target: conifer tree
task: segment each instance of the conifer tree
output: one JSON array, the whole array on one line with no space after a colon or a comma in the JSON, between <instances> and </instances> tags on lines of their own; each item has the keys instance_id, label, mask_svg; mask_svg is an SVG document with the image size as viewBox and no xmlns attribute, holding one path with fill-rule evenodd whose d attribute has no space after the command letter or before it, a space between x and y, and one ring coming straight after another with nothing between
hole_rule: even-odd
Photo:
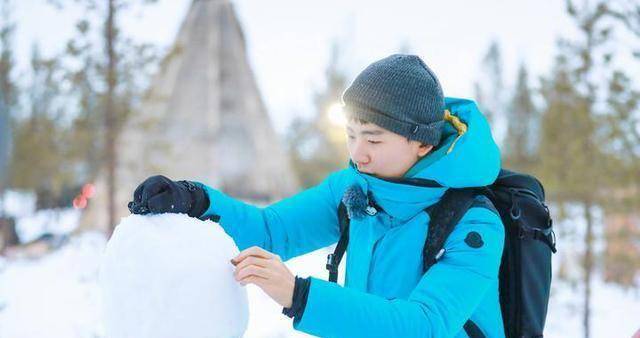
<instances>
[{"instance_id":1,"label":"conifer tree","mask_svg":"<svg viewBox=\"0 0 640 338\"><path fill-rule=\"evenodd\" d=\"M528 73L525 65L522 64L518 72L518 76L514 93L509 106L505 113L507 129L506 133L506 137L503 143L503 156L504 162L503 166L517 171L526 172L531 172L537 160L537 155L539 139L539 116L533 101L531 88L529 86Z\"/></svg>"},{"instance_id":2,"label":"conifer tree","mask_svg":"<svg viewBox=\"0 0 640 338\"><path fill-rule=\"evenodd\" d=\"M488 49L481 62L479 78L475 85L475 91L476 99L483 113L487 118L494 132L496 124L502 116L505 102L505 88L503 74L503 66L502 53L498 41L492 41Z\"/></svg>"},{"instance_id":3,"label":"conifer tree","mask_svg":"<svg viewBox=\"0 0 640 338\"><path fill-rule=\"evenodd\" d=\"M540 161L539 174L547 186L548 198L561 205L569 202L578 203L582 206L586 225L584 233L584 253L582 257L582 285L584 289L583 318L584 337L590 337L590 327L592 280L595 262L594 245L594 227L602 224L597 224L593 214L595 207L605 205L609 200L600 192L608 190L607 164L611 162L611 156L604 152L601 135L602 121L602 113L597 110L598 97L602 91L600 82L595 80L595 70L606 71L610 57L601 51L609 40L611 29L604 20L607 11L605 2L601 1L592 6L587 0L579 8L570 0L566 2L567 12L574 21L579 30L579 38L572 41L562 41L560 54L550 77L543 82L543 97L547 104L542 114L542 136L539 154L544 154L544 160Z\"/></svg>"},{"instance_id":4,"label":"conifer tree","mask_svg":"<svg viewBox=\"0 0 640 338\"><path fill-rule=\"evenodd\" d=\"M326 87L315 95L315 110L312 118L296 118L292 124L288 139L289 147L293 165L303 187L308 187L318 184L330 173L344 167L347 163L348 157L344 127L337 124L335 119L339 119L341 96L347 85L347 79L340 67L340 47L335 43L332 48L331 58L325 72L326 78Z\"/></svg>"}]
</instances>

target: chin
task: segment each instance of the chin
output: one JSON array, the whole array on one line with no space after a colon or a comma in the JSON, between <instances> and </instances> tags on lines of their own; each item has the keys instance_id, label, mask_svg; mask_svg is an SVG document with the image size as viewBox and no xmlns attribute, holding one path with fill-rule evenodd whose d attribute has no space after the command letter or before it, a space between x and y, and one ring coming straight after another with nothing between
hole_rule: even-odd
<instances>
[{"instance_id":1,"label":"chin","mask_svg":"<svg viewBox=\"0 0 640 338\"><path fill-rule=\"evenodd\" d=\"M374 173L368 173L368 174L381 179L396 179L401 178L404 176L402 175L396 174L392 174Z\"/></svg>"},{"instance_id":2,"label":"chin","mask_svg":"<svg viewBox=\"0 0 640 338\"><path fill-rule=\"evenodd\" d=\"M376 172L375 174L373 171L365 169L362 169L358 168L358 171L365 174L376 176Z\"/></svg>"},{"instance_id":3,"label":"chin","mask_svg":"<svg viewBox=\"0 0 640 338\"><path fill-rule=\"evenodd\" d=\"M398 176L399 175L392 175L380 173L369 169L358 169L359 172L365 174L373 176L377 178L385 179L402 177L402 175Z\"/></svg>"},{"instance_id":4,"label":"chin","mask_svg":"<svg viewBox=\"0 0 640 338\"><path fill-rule=\"evenodd\" d=\"M368 175L373 176L377 178L384 179L389 178L389 176L387 175L377 173L373 172L360 171L363 173Z\"/></svg>"}]
</instances>

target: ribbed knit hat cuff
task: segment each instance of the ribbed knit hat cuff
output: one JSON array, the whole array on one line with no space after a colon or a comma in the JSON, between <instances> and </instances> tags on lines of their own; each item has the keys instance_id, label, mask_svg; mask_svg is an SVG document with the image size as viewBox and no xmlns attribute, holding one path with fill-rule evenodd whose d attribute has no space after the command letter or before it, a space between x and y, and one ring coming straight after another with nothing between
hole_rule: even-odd
<instances>
[{"instance_id":1,"label":"ribbed knit hat cuff","mask_svg":"<svg viewBox=\"0 0 640 338\"><path fill-rule=\"evenodd\" d=\"M345 110L346 118L354 118L373 123L383 128L405 137L411 140L415 140L436 147L439 143L444 122L444 120L436 121L426 124L420 124L397 119L380 111L370 108L351 105L346 105Z\"/></svg>"}]
</instances>

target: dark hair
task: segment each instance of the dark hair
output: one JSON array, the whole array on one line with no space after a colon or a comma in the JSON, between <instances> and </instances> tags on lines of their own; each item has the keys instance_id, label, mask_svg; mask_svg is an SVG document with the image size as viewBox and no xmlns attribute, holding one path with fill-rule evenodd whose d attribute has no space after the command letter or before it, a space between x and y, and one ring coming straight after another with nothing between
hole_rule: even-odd
<instances>
[{"instance_id":1,"label":"dark hair","mask_svg":"<svg viewBox=\"0 0 640 338\"><path fill-rule=\"evenodd\" d=\"M364 125L369 124L370 122L363 119L351 116L347 118L349 122L355 122ZM431 144L429 144L424 142L420 142L420 144L423 146L427 146ZM409 138L405 137L406 141L408 142L412 141Z\"/></svg>"},{"instance_id":2,"label":"dark hair","mask_svg":"<svg viewBox=\"0 0 640 338\"><path fill-rule=\"evenodd\" d=\"M353 122L355 122L363 125L367 124L371 123L370 122L360 118L352 116L350 116L349 118L348 116L348 121Z\"/></svg>"}]
</instances>

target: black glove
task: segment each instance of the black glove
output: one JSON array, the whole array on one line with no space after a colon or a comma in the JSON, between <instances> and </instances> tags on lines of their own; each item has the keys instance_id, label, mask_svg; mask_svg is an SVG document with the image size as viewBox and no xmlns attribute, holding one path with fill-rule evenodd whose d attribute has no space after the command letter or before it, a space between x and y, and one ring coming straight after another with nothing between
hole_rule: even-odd
<instances>
[{"instance_id":1,"label":"black glove","mask_svg":"<svg viewBox=\"0 0 640 338\"><path fill-rule=\"evenodd\" d=\"M201 186L189 181L173 181L166 177L161 175L156 175L148 178L137 187L133 195L133 201L128 203L128 207L131 213L135 214L162 213L185 213L192 217L199 217L209 208L209 199L205 191Z\"/></svg>"}]
</instances>

